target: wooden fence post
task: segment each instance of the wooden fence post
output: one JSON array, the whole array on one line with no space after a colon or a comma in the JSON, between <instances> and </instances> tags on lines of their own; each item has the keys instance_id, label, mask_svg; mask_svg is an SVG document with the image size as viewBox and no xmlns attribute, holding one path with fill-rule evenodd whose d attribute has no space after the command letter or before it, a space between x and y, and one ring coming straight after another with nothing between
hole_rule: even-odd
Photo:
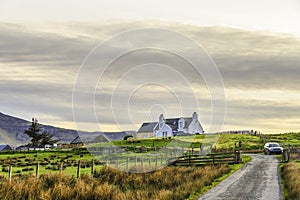
<instances>
[{"instance_id":1,"label":"wooden fence post","mask_svg":"<svg viewBox=\"0 0 300 200\"><path fill-rule=\"evenodd\" d=\"M91 174L93 178L94 175L94 159L92 159L91 164Z\"/></svg>"},{"instance_id":2,"label":"wooden fence post","mask_svg":"<svg viewBox=\"0 0 300 200\"><path fill-rule=\"evenodd\" d=\"M151 165L151 157L149 155L149 168Z\"/></svg>"},{"instance_id":3,"label":"wooden fence post","mask_svg":"<svg viewBox=\"0 0 300 200\"><path fill-rule=\"evenodd\" d=\"M200 147L200 156L203 152L203 144L201 144Z\"/></svg>"},{"instance_id":4,"label":"wooden fence post","mask_svg":"<svg viewBox=\"0 0 300 200\"><path fill-rule=\"evenodd\" d=\"M8 176L9 182L11 182L12 176L12 167L13 166L9 165L8 170Z\"/></svg>"},{"instance_id":5,"label":"wooden fence post","mask_svg":"<svg viewBox=\"0 0 300 200\"><path fill-rule=\"evenodd\" d=\"M169 165L168 160L168 154L166 154L166 165Z\"/></svg>"},{"instance_id":6,"label":"wooden fence post","mask_svg":"<svg viewBox=\"0 0 300 200\"><path fill-rule=\"evenodd\" d=\"M241 152L239 151L235 151L235 163L240 163L241 161Z\"/></svg>"},{"instance_id":7,"label":"wooden fence post","mask_svg":"<svg viewBox=\"0 0 300 200\"><path fill-rule=\"evenodd\" d=\"M61 161L59 167L59 172L61 173L63 169L63 161Z\"/></svg>"},{"instance_id":8,"label":"wooden fence post","mask_svg":"<svg viewBox=\"0 0 300 200\"><path fill-rule=\"evenodd\" d=\"M282 162L286 162L287 160L286 155L286 151L285 148L282 152Z\"/></svg>"},{"instance_id":9,"label":"wooden fence post","mask_svg":"<svg viewBox=\"0 0 300 200\"><path fill-rule=\"evenodd\" d=\"M81 164L81 160L78 161L77 172L77 178L80 178L80 170Z\"/></svg>"},{"instance_id":10,"label":"wooden fence post","mask_svg":"<svg viewBox=\"0 0 300 200\"><path fill-rule=\"evenodd\" d=\"M40 177L39 176L39 163L37 161L36 170L36 178Z\"/></svg>"},{"instance_id":11,"label":"wooden fence post","mask_svg":"<svg viewBox=\"0 0 300 200\"><path fill-rule=\"evenodd\" d=\"M156 154L155 163L155 168L157 168L157 163L158 161L157 156Z\"/></svg>"},{"instance_id":12,"label":"wooden fence post","mask_svg":"<svg viewBox=\"0 0 300 200\"><path fill-rule=\"evenodd\" d=\"M129 157L127 157L126 162L126 171L128 171L129 165L128 167L129 163Z\"/></svg>"},{"instance_id":13,"label":"wooden fence post","mask_svg":"<svg viewBox=\"0 0 300 200\"><path fill-rule=\"evenodd\" d=\"M119 158L117 158L117 168L119 168Z\"/></svg>"}]
</instances>

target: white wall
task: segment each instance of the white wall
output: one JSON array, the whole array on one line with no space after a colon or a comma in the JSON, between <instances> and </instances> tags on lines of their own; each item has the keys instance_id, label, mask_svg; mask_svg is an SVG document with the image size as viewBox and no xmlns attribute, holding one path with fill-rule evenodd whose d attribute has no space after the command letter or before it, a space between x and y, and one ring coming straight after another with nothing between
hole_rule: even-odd
<instances>
[{"instance_id":1,"label":"white wall","mask_svg":"<svg viewBox=\"0 0 300 200\"><path fill-rule=\"evenodd\" d=\"M200 133L201 134L203 133L203 129L201 125L198 120L196 121L197 120L193 120L190 124L188 128L188 132L192 134Z\"/></svg>"},{"instance_id":2,"label":"white wall","mask_svg":"<svg viewBox=\"0 0 300 200\"><path fill-rule=\"evenodd\" d=\"M167 132L167 137L171 137L173 136L172 129L166 124L164 124L162 128L160 130L156 131L156 134L155 132L154 137L163 137L163 133L166 132Z\"/></svg>"}]
</instances>

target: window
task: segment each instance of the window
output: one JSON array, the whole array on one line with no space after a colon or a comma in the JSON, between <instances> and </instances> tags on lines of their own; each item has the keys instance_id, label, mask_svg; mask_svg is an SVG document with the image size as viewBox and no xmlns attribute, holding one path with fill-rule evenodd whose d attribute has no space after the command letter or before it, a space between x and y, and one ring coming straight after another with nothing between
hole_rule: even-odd
<instances>
[{"instance_id":1,"label":"window","mask_svg":"<svg viewBox=\"0 0 300 200\"><path fill-rule=\"evenodd\" d=\"M183 122L181 120L179 123L179 128L182 129L183 127Z\"/></svg>"}]
</instances>

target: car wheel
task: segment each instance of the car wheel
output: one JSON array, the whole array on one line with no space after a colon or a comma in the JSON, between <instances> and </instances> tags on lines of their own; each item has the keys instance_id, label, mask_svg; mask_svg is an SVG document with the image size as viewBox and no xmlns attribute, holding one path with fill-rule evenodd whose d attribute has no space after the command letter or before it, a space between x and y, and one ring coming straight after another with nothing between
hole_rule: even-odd
<instances>
[{"instance_id":1,"label":"car wheel","mask_svg":"<svg viewBox=\"0 0 300 200\"><path fill-rule=\"evenodd\" d=\"M271 153L266 149L265 148L264 153L265 155L269 155Z\"/></svg>"}]
</instances>

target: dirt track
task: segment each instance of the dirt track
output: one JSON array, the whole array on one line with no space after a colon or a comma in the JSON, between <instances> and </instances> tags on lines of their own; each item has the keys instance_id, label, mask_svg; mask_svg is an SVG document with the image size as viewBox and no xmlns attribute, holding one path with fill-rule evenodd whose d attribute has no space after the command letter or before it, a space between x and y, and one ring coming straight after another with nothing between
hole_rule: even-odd
<instances>
[{"instance_id":1,"label":"dirt track","mask_svg":"<svg viewBox=\"0 0 300 200\"><path fill-rule=\"evenodd\" d=\"M252 161L246 164L243 168L239 170L212 189L199 198L198 200L259 200L278 200L282 199L280 183L277 167L278 167L278 160L274 156L268 155L251 155Z\"/></svg>"}]
</instances>

